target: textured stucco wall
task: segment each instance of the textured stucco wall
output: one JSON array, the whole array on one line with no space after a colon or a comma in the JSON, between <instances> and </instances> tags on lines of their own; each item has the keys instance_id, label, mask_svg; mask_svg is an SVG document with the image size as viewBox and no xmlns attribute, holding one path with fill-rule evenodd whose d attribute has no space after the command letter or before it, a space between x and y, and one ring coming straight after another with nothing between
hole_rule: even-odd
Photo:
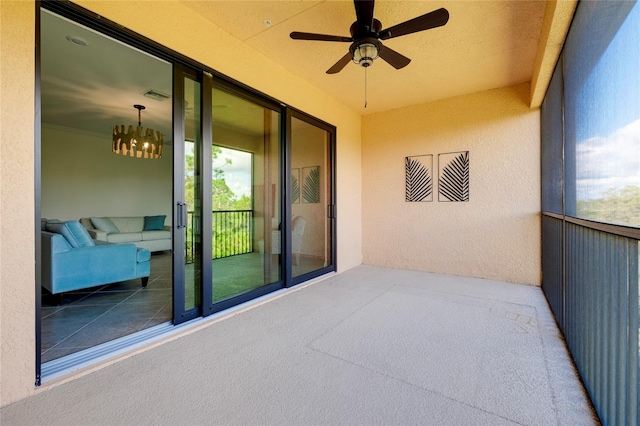
<instances>
[{"instance_id":1,"label":"textured stucco wall","mask_svg":"<svg viewBox=\"0 0 640 426\"><path fill-rule=\"evenodd\" d=\"M542 27L538 43L537 55L535 60L533 72L530 85L530 106L533 108L539 108L543 100L552 77L555 65L562 49L567 34L576 8L579 0L548 0L546 3Z\"/></svg>"},{"instance_id":2,"label":"textured stucco wall","mask_svg":"<svg viewBox=\"0 0 640 426\"><path fill-rule=\"evenodd\" d=\"M35 281L34 254L35 250L34 207L34 148L35 38L34 3L26 1L9 1L1 0L0 6L0 222L0 405L4 405L33 391L35 376Z\"/></svg>"},{"instance_id":3,"label":"textured stucco wall","mask_svg":"<svg viewBox=\"0 0 640 426\"><path fill-rule=\"evenodd\" d=\"M539 110L528 109L528 84L515 87L493 90L363 117L363 262L367 264L501 280L512 282L539 285L541 280L540 241L540 221ZM468 150L470 154L470 202L437 202L437 185L434 185L434 202L405 202L404 156L433 154L435 171L438 163L438 154Z\"/></svg>"},{"instance_id":4,"label":"textured stucco wall","mask_svg":"<svg viewBox=\"0 0 640 426\"><path fill-rule=\"evenodd\" d=\"M5 405L34 393L35 367L35 287L34 254L35 250L34 201L34 160L35 2L2 0L0 4L0 29L1 41L0 66L1 84L0 101L2 146L0 157L1 166L0 199L0 405ZM342 271L361 264L361 120L359 115L299 78L294 76L202 18L179 2L173 0L161 2L141 1L77 1L80 5L252 87L332 124L338 127L337 153L338 161L338 271Z\"/></svg>"}]
</instances>

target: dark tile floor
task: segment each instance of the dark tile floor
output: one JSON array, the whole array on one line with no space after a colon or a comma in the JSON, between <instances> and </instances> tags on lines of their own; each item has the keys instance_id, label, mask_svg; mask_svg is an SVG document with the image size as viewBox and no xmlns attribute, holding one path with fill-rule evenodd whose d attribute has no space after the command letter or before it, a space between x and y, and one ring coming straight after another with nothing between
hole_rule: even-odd
<instances>
[{"instance_id":1,"label":"dark tile floor","mask_svg":"<svg viewBox=\"0 0 640 426\"><path fill-rule=\"evenodd\" d=\"M41 338L42 346L42 364L50 361L172 320L172 257L170 251L151 255L151 274L147 288L142 288L140 279L122 282L71 292L64 294L62 304L56 305L56 298L44 295L42 302ZM263 258L258 252L214 260L214 297L216 302L245 292L260 286L265 282ZM299 265L294 265L294 275L299 275L323 267L322 259L300 257ZM273 256L270 283L278 280L277 256ZM189 276L193 276L193 265L186 265L187 282ZM187 300L194 287L187 286Z\"/></svg>"},{"instance_id":2,"label":"dark tile floor","mask_svg":"<svg viewBox=\"0 0 640 426\"><path fill-rule=\"evenodd\" d=\"M43 363L172 320L172 291L171 252L153 254L151 261L151 274L147 288L142 288L140 279L126 281L64 294L62 304L55 306L53 297L43 296L41 329L42 361Z\"/></svg>"}]
</instances>

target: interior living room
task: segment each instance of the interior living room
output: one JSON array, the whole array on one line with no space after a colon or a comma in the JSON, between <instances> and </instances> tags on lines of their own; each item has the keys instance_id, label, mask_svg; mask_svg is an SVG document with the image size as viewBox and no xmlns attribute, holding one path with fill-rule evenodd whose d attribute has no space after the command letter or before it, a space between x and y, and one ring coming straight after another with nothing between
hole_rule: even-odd
<instances>
[{"instance_id":1,"label":"interior living room","mask_svg":"<svg viewBox=\"0 0 640 426\"><path fill-rule=\"evenodd\" d=\"M639 326L640 153L639 6L631 1L420 1L112 2L82 0L41 2L3 1L0 6L2 44L0 257L2 346L0 393L3 423L123 423L141 421L239 423L566 423L636 424L638 420ZM213 398L209 408L196 396L177 406L171 395L184 395L185 386L194 386ZM92 381L124 409L99 403Z\"/></svg>"},{"instance_id":2,"label":"interior living room","mask_svg":"<svg viewBox=\"0 0 640 426\"><path fill-rule=\"evenodd\" d=\"M69 258L67 270L84 268L88 276L76 277L77 285L70 287L71 271L62 271L62 276L49 278L62 259L46 256L45 278L49 281L43 293L41 321L41 349L42 363L109 341L127 334L170 321L172 308L171 251L172 180L171 103L166 101L173 89L171 65L45 11L41 15L42 110L41 181L41 214L43 231L48 231L46 224L71 220L79 221L88 229L93 240L137 244L149 250L150 275L144 288L139 273L124 275L113 282L114 277L101 277L114 267L107 260L96 265L84 257ZM113 153L111 145L103 143L117 127L136 122L139 111L141 124L164 135L161 158L139 159ZM145 216L158 218L160 222L154 231L143 231ZM120 219L118 232L106 234L105 222ZM131 73L114 72L114 63L130 63ZM99 55L87 56L87 46L95 47ZM130 226L136 227L137 236L123 231ZM46 235L45 246L53 243L55 235ZM133 104L146 104L145 109L134 109ZM116 253L103 253L104 258L113 258Z\"/></svg>"}]
</instances>

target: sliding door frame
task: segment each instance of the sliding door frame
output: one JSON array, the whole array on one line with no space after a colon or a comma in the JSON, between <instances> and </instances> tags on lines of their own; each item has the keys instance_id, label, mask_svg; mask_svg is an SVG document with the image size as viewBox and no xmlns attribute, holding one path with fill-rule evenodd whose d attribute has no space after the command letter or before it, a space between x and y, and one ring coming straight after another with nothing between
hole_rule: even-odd
<instances>
[{"instance_id":1,"label":"sliding door frame","mask_svg":"<svg viewBox=\"0 0 640 426\"><path fill-rule=\"evenodd\" d=\"M173 218L172 224L173 240L173 321L175 325L213 313L206 301L211 299L211 286L205 284L211 283L212 269L211 261L212 245L211 238L201 238L197 252L199 258L193 262L200 265L200 303L190 309L185 309L185 245L186 241L184 229L188 222L183 210L185 199L184 187L185 165L185 92L184 83L186 77L199 83L200 91L199 120L200 126L199 131L202 142L198 147L196 170L199 174L200 183L197 196L201 200L200 207L202 211L200 228L202 232L207 232L212 226L211 210L212 196L210 189L212 177L211 168L211 144L206 142L211 140L212 119L211 112L211 75L193 68L174 62L173 69Z\"/></svg>"},{"instance_id":2,"label":"sliding door frame","mask_svg":"<svg viewBox=\"0 0 640 426\"><path fill-rule=\"evenodd\" d=\"M279 124L280 128L278 141L279 147L279 182L282 194L278 203L282 220L281 244L284 248L286 244L286 238L282 238L282 235L287 235L289 230L285 222L285 199L287 194L285 178L287 174L285 168L286 150L284 146L284 139L286 124L286 106L269 97L265 97L255 91L236 84L225 79L217 78L214 74L212 84L208 91L211 98L212 89L216 88L270 110L278 113L280 117ZM267 294L285 287L286 279L284 262L280 262L280 280L264 285L244 293L214 303L211 296L204 300L203 306L206 315L224 310L237 305ZM212 277L215 272L214 270L208 282L211 290ZM209 141L209 150L213 141L213 133Z\"/></svg>"},{"instance_id":3,"label":"sliding door frame","mask_svg":"<svg viewBox=\"0 0 640 426\"><path fill-rule=\"evenodd\" d=\"M41 277L42 268L41 267L42 255L41 232L42 228L41 219L41 44L40 40L41 32L41 0L36 0L35 6L35 87L34 142L34 206L35 212L34 216L35 242L35 345L36 349L35 360L35 387L41 386L41 372L42 348L41 333L42 305L41 300L42 296Z\"/></svg>"},{"instance_id":4,"label":"sliding door frame","mask_svg":"<svg viewBox=\"0 0 640 426\"><path fill-rule=\"evenodd\" d=\"M286 133L285 150L287 154L286 159L286 196L284 197L287 229L285 236L286 259L285 266L286 287L291 287L328 273L337 271L336 236L337 223L336 212L336 138L337 131L336 127L292 107L286 107ZM326 216L329 220L330 226L331 250L330 263L326 266L295 277L292 276L293 267L292 260L292 238L290 226L292 220L291 185L291 165L292 137L291 124L293 117L325 131L330 135L329 146L329 160L331 167L330 175L331 183L329 188L331 201L326 207Z\"/></svg>"}]
</instances>

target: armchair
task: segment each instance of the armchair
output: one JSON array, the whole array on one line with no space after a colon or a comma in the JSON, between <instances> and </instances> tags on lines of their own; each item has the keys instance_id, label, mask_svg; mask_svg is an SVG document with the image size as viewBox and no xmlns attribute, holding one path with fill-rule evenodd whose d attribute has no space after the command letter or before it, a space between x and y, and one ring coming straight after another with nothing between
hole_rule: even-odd
<instances>
[{"instance_id":1,"label":"armchair","mask_svg":"<svg viewBox=\"0 0 640 426\"><path fill-rule=\"evenodd\" d=\"M306 219L302 216L295 216L292 221L292 254L294 258L295 265L299 265L299 258L302 248L302 241L306 224ZM271 254L281 254L281 230L271 230ZM259 241L260 252L264 254L264 240Z\"/></svg>"},{"instance_id":2,"label":"armchair","mask_svg":"<svg viewBox=\"0 0 640 426\"><path fill-rule=\"evenodd\" d=\"M70 291L138 278L141 278L143 288L147 285L150 272L150 252L146 249L139 249L133 244L115 244L97 241L93 241L83 226L78 221L56 222L43 223L44 229L41 233L42 247L42 276L41 283L43 287L53 294L58 294Z\"/></svg>"}]
</instances>

